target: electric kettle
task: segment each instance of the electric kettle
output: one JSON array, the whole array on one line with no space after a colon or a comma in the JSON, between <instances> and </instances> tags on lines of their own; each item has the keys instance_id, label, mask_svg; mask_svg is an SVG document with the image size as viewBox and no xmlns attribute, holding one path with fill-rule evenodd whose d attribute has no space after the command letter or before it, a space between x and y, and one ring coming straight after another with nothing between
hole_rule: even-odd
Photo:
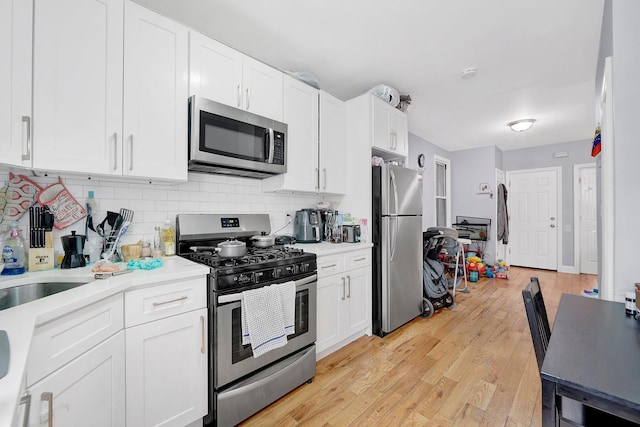
<instances>
[{"instance_id":1,"label":"electric kettle","mask_svg":"<svg viewBox=\"0 0 640 427\"><path fill-rule=\"evenodd\" d=\"M294 233L297 243L316 243L321 241L322 220L319 211L315 209L304 209L296 211L294 221Z\"/></svg>"}]
</instances>

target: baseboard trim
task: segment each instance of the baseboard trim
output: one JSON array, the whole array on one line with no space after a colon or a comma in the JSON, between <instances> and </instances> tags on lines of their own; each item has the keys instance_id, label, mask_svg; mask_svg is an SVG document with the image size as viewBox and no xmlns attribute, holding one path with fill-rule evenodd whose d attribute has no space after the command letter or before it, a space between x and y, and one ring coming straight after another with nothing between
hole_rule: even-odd
<instances>
[{"instance_id":1,"label":"baseboard trim","mask_svg":"<svg viewBox=\"0 0 640 427\"><path fill-rule=\"evenodd\" d=\"M557 271L560 273L579 274L579 272L576 266L568 266L562 265L564 266L560 266Z\"/></svg>"}]
</instances>

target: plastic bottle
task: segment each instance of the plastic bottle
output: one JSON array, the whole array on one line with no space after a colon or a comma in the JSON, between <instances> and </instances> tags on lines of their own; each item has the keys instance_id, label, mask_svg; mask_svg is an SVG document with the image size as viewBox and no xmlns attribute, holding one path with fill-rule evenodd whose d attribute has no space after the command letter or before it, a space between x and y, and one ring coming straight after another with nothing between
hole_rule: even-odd
<instances>
[{"instance_id":1,"label":"plastic bottle","mask_svg":"<svg viewBox=\"0 0 640 427\"><path fill-rule=\"evenodd\" d=\"M8 233L8 237L4 240L2 247L2 257L4 264L4 268L0 274L5 275L16 275L25 273L25 249L24 242L21 236L21 231L18 227L16 222L12 221L10 225L10 229Z\"/></svg>"},{"instance_id":2,"label":"plastic bottle","mask_svg":"<svg viewBox=\"0 0 640 427\"><path fill-rule=\"evenodd\" d=\"M161 231L159 226L155 226L154 229L154 233L153 248L152 255L154 258L158 258L162 256L162 244Z\"/></svg>"},{"instance_id":3,"label":"plastic bottle","mask_svg":"<svg viewBox=\"0 0 640 427\"><path fill-rule=\"evenodd\" d=\"M175 255L175 230L170 220L166 220L164 225L161 230L162 240L163 256L171 256Z\"/></svg>"}]
</instances>

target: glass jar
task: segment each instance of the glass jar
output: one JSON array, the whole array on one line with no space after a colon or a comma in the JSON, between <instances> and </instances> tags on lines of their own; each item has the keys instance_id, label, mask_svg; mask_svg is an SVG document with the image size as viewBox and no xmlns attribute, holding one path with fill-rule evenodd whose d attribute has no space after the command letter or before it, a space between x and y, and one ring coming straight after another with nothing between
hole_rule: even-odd
<instances>
[{"instance_id":1,"label":"glass jar","mask_svg":"<svg viewBox=\"0 0 640 427\"><path fill-rule=\"evenodd\" d=\"M161 232L163 256L171 256L175 255L175 229L173 225L170 220L166 220Z\"/></svg>"},{"instance_id":2,"label":"glass jar","mask_svg":"<svg viewBox=\"0 0 640 427\"><path fill-rule=\"evenodd\" d=\"M147 241L145 241L142 246L141 256L144 258L152 257L151 256L152 254L151 247L150 243Z\"/></svg>"},{"instance_id":3,"label":"glass jar","mask_svg":"<svg viewBox=\"0 0 640 427\"><path fill-rule=\"evenodd\" d=\"M155 226L154 228L154 232L153 249L152 254L154 258L158 258L162 256L162 242L160 226Z\"/></svg>"}]
</instances>

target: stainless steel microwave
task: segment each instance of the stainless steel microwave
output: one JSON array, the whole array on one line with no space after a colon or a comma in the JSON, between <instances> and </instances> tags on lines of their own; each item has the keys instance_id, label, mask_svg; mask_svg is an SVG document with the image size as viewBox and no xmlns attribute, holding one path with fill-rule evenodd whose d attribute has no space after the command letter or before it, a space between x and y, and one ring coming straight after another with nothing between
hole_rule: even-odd
<instances>
[{"instance_id":1,"label":"stainless steel microwave","mask_svg":"<svg viewBox=\"0 0 640 427\"><path fill-rule=\"evenodd\" d=\"M283 123L200 97L192 96L189 100L189 171L196 172L235 175L256 178L263 178L287 172L287 125Z\"/></svg>"}]
</instances>

